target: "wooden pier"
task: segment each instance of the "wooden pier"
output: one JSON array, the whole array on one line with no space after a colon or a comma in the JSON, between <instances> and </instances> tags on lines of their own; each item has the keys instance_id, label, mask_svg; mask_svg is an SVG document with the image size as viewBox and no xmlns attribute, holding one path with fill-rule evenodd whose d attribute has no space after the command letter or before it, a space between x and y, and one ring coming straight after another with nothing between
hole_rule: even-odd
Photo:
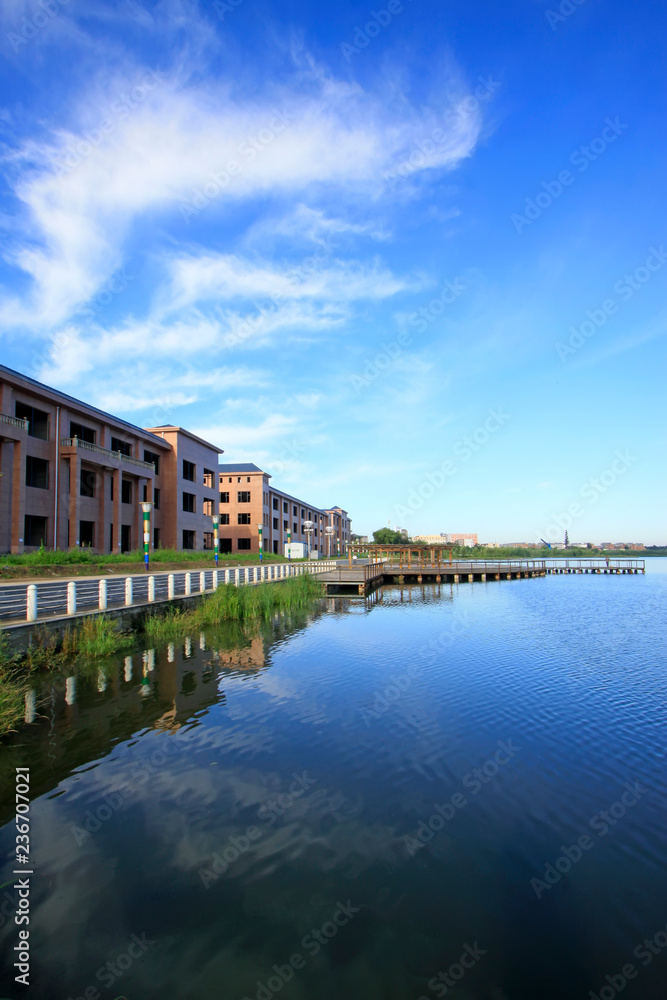
<instances>
[{"instance_id":1,"label":"wooden pier","mask_svg":"<svg viewBox=\"0 0 667 1000\"><path fill-rule=\"evenodd\" d=\"M388 557L375 560L339 563L337 567L319 575L317 579L326 584L327 594L355 591L361 596L384 584L425 583L444 583L453 584L522 579L565 574L630 574L645 573L645 561L625 559L613 560L600 559L552 560L518 560L496 561L475 560L463 561L448 561L424 559L395 561Z\"/></svg>"}]
</instances>

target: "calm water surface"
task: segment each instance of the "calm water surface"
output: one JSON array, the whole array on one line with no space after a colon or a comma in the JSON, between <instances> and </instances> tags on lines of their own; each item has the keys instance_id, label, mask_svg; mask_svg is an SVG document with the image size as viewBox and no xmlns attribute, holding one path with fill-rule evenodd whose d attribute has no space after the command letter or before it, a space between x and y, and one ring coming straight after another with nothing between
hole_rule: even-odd
<instances>
[{"instance_id":1,"label":"calm water surface","mask_svg":"<svg viewBox=\"0 0 667 1000\"><path fill-rule=\"evenodd\" d=\"M18 936L12 920L0 915L0 943L5 960L1 997L210 1000L416 1000L447 996L460 1000L543 1000L597 997L660 1000L667 994L667 782L665 753L667 564L649 560L646 577L575 576L446 587L388 588L369 599L328 599L311 616L278 621L254 635L232 628L110 661L43 688L40 715L0 750L2 805L2 899L11 913L14 837L10 796L17 764L31 767L32 801L31 986L15 985L9 956Z\"/></svg>"}]
</instances>

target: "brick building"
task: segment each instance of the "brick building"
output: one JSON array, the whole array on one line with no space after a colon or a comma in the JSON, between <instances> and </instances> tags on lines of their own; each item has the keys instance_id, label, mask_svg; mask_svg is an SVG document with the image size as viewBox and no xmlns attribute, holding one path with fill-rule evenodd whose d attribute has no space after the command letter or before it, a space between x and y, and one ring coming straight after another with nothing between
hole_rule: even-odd
<instances>
[{"instance_id":1,"label":"brick building","mask_svg":"<svg viewBox=\"0 0 667 1000\"><path fill-rule=\"evenodd\" d=\"M325 556L345 553L350 539L350 520L346 511L341 507L320 508L270 485L271 476L252 463L219 465L219 498L221 519L220 534L220 552L246 551L259 553L260 525L263 551L275 554L283 554L289 531L291 542L309 542L304 526L304 521L314 521L314 526L311 541L311 549ZM330 539L324 530L329 526L335 529Z\"/></svg>"},{"instance_id":2,"label":"brick building","mask_svg":"<svg viewBox=\"0 0 667 1000\"><path fill-rule=\"evenodd\" d=\"M202 549L213 545L211 514L217 512L217 466L220 449L176 426L143 429L1 365L0 369L0 551L22 552L40 547L66 549L82 545L98 553L123 552L143 546L141 501L148 500L155 504L151 514L151 546Z\"/></svg>"}]
</instances>

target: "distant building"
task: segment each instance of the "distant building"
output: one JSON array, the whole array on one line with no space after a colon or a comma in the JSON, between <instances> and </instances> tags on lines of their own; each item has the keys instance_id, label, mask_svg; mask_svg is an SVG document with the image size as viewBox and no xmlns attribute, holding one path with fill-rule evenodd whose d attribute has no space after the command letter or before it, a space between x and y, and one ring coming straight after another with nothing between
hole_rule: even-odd
<instances>
[{"instance_id":1,"label":"distant building","mask_svg":"<svg viewBox=\"0 0 667 1000\"><path fill-rule=\"evenodd\" d=\"M219 482L219 503L221 515L220 534L220 552L259 552L260 525L262 529L262 551L282 555L288 542L308 543L308 536L304 526L304 521L312 521L314 525L310 541L312 550L326 556L345 553L350 540L351 521L347 512L342 507L320 508L270 485L271 476L252 463L221 464L218 468ZM324 530L332 526L333 532L329 534Z\"/></svg>"},{"instance_id":2,"label":"distant building","mask_svg":"<svg viewBox=\"0 0 667 1000\"><path fill-rule=\"evenodd\" d=\"M437 535L413 535L413 541L422 541L432 545L455 544L462 544L468 547L472 547L478 544L478 534L443 533Z\"/></svg>"}]
</instances>

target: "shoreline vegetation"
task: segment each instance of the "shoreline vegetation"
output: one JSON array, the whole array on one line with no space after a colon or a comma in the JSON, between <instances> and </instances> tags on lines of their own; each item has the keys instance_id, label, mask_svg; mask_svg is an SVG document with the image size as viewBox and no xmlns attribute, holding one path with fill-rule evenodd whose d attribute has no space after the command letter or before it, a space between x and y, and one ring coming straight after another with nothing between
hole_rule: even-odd
<instances>
[{"instance_id":1,"label":"shoreline vegetation","mask_svg":"<svg viewBox=\"0 0 667 1000\"><path fill-rule=\"evenodd\" d=\"M307 574L277 583L262 583L252 587L221 586L214 593L203 598L197 607L184 611L172 608L164 614L153 614L145 618L141 628L132 632L119 630L114 621L104 614L85 619L66 632L60 643L44 626L35 628L33 643L24 655L10 654L6 637L0 634L0 738L15 729L24 714L24 701L31 675L38 672L59 671L90 659L99 659L136 646L142 639L151 644L159 644L195 631L231 622L265 622L277 613L289 612L306 608L324 595L323 586Z\"/></svg>"}]
</instances>

